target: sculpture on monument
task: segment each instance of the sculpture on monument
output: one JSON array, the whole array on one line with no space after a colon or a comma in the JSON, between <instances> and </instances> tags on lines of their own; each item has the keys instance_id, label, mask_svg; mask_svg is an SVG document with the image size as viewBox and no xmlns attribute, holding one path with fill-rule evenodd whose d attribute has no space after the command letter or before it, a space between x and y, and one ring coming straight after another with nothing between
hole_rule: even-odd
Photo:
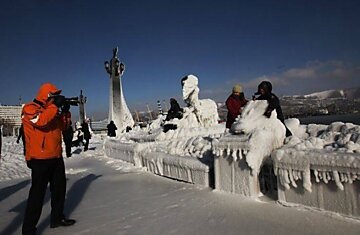
<instances>
[{"instance_id":1,"label":"sculpture on monument","mask_svg":"<svg viewBox=\"0 0 360 235\"><path fill-rule=\"evenodd\" d=\"M113 48L113 56L109 63L107 60L104 64L107 72L110 76L109 109L108 121L113 120L118 129L118 132L122 132L128 126L132 127L134 125L134 121L125 101L123 94L121 78L125 69L125 65L119 61L118 56L118 48Z\"/></svg>"}]
</instances>

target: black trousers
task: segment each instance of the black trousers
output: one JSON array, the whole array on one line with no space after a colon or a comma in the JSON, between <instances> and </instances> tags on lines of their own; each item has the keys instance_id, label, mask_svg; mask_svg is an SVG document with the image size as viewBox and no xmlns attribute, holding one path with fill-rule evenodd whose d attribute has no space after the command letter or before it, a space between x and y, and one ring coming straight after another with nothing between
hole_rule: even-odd
<instances>
[{"instance_id":1,"label":"black trousers","mask_svg":"<svg viewBox=\"0 0 360 235\"><path fill-rule=\"evenodd\" d=\"M84 151L87 151L88 150L89 140L90 139L83 139L85 140L84 147Z\"/></svg>"},{"instance_id":2,"label":"black trousers","mask_svg":"<svg viewBox=\"0 0 360 235\"><path fill-rule=\"evenodd\" d=\"M32 171L31 175L32 183L29 193L22 229L23 234L35 234L37 224L41 215L44 198L48 183L50 183L51 201L51 223L57 222L64 218L63 214L66 189L66 182L64 162L62 157L60 158L49 159L43 160L33 159L27 162Z\"/></svg>"},{"instance_id":3,"label":"black trousers","mask_svg":"<svg viewBox=\"0 0 360 235\"><path fill-rule=\"evenodd\" d=\"M71 140L69 141L64 141L65 144L66 156L69 157L71 156L71 152L72 142Z\"/></svg>"}]
</instances>

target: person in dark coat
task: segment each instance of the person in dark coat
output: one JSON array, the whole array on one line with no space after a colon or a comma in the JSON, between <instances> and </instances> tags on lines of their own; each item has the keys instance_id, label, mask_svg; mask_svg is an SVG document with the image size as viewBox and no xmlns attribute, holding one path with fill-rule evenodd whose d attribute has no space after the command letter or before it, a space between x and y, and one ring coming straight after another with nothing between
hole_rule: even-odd
<instances>
[{"instance_id":1,"label":"person in dark coat","mask_svg":"<svg viewBox=\"0 0 360 235\"><path fill-rule=\"evenodd\" d=\"M228 110L226 125L226 128L230 129L232 124L234 123L237 116L241 114L243 107L247 104L248 100L246 100L243 92L241 86L237 84L233 88L232 93L228 98L226 101L226 106Z\"/></svg>"},{"instance_id":2,"label":"person in dark coat","mask_svg":"<svg viewBox=\"0 0 360 235\"><path fill-rule=\"evenodd\" d=\"M84 134L84 141L85 139L84 147L84 151L87 151L88 149L89 141L91 138L91 136L89 128L87 121L84 121L82 124L81 129Z\"/></svg>"},{"instance_id":3,"label":"person in dark coat","mask_svg":"<svg viewBox=\"0 0 360 235\"><path fill-rule=\"evenodd\" d=\"M175 118L181 119L183 116L183 110L180 106L176 100L177 99L171 98L170 101L170 109L169 109L165 120L168 121Z\"/></svg>"},{"instance_id":4,"label":"person in dark coat","mask_svg":"<svg viewBox=\"0 0 360 235\"><path fill-rule=\"evenodd\" d=\"M64 130L62 132L63 136L63 140L65 144L66 154L67 157L71 157L72 154L71 153L72 142L74 134L74 131L72 126L72 122L70 120L70 125Z\"/></svg>"},{"instance_id":5,"label":"person in dark coat","mask_svg":"<svg viewBox=\"0 0 360 235\"><path fill-rule=\"evenodd\" d=\"M21 138L23 145L23 152L24 156L26 152L25 143L25 137L24 132L23 125L22 123L19 129L19 132L18 137L16 142L18 145Z\"/></svg>"},{"instance_id":6,"label":"person in dark coat","mask_svg":"<svg viewBox=\"0 0 360 235\"><path fill-rule=\"evenodd\" d=\"M111 122L107 125L107 131L108 129L107 135L110 137L114 137L116 136L116 132L117 128L113 121L109 121Z\"/></svg>"},{"instance_id":7,"label":"person in dark coat","mask_svg":"<svg viewBox=\"0 0 360 235\"><path fill-rule=\"evenodd\" d=\"M258 86L258 91L254 94L257 95L261 95L257 98L253 97L257 100L267 100L269 105L268 106L264 114L265 116L269 118L271 116L271 112L275 109L277 114L277 118L283 123L286 129L286 137L290 136L292 135L291 131L287 128L284 122L284 116L281 108L279 99L276 95L272 93L272 84L268 81L262 81Z\"/></svg>"}]
</instances>

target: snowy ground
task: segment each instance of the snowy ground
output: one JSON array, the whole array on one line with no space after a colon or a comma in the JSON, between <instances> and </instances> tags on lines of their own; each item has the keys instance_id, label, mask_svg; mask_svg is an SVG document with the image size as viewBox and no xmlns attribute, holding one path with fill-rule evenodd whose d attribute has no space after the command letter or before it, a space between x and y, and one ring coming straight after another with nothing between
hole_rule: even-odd
<instances>
[{"instance_id":1,"label":"snowy ground","mask_svg":"<svg viewBox=\"0 0 360 235\"><path fill-rule=\"evenodd\" d=\"M83 152L79 149L74 149L73 157L65 160L67 171L67 189L66 214L78 221L74 226L66 228L49 229L49 215L50 211L49 194L45 199L45 204L38 228L40 234L168 234L327 234L359 234L360 228L360 222L325 216L321 213L283 207L271 201L255 201L234 195L215 192L207 188L200 188L193 185L175 181L150 174L140 169L123 162L105 157L103 153L101 136L95 136L91 141L89 151ZM3 154L0 166L0 235L20 234L23 214L30 185L29 176L30 171L26 167L23 159L21 145L17 145L14 138L3 138Z\"/></svg>"}]
</instances>

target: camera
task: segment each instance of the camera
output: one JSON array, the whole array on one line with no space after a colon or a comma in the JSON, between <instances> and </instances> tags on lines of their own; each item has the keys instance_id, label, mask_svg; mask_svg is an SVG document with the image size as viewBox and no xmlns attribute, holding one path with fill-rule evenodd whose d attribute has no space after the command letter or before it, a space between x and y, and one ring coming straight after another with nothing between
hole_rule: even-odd
<instances>
[{"instance_id":1,"label":"camera","mask_svg":"<svg viewBox=\"0 0 360 235\"><path fill-rule=\"evenodd\" d=\"M64 107L66 107L65 109L69 109L71 105L72 106L78 106L78 105L80 102L78 97L74 97L68 98L64 96L60 95L52 95L48 97L55 99L54 100L54 104L58 107L64 109Z\"/></svg>"},{"instance_id":2,"label":"camera","mask_svg":"<svg viewBox=\"0 0 360 235\"><path fill-rule=\"evenodd\" d=\"M65 97L65 101L64 104L67 105L67 104L73 106L79 106L77 105L81 102L79 102L79 98L77 97L73 97L69 98Z\"/></svg>"}]
</instances>

